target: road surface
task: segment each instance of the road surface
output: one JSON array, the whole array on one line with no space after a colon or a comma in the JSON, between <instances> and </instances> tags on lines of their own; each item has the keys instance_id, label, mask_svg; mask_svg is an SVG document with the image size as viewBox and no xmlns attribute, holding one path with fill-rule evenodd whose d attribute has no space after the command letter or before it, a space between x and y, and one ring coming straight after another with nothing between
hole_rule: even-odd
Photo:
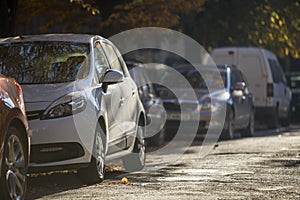
<instances>
[{"instance_id":1,"label":"road surface","mask_svg":"<svg viewBox=\"0 0 300 200\"><path fill-rule=\"evenodd\" d=\"M164 166L148 168L141 172L131 173L124 173L118 163L113 163L114 167L107 172L105 181L101 184L87 185L79 179L75 172L67 172L51 173L47 175L39 174L34 174L29 177L27 199L64 199L68 200L79 199L116 199L120 200L127 199L239 199L300 199L300 128L295 126L284 130L260 131L255 133L255 137L249 138L240 138L228 141L220 141L205 159L199 157L199 142L196 141L181 157L178 161ZM154 155L148 157L147 163L157 163L164 160L165 157L178 156L173 154L163 155ZM122 184L121 180L125 176L129 182L126 184Z\"/></svg>"}]
</instances>

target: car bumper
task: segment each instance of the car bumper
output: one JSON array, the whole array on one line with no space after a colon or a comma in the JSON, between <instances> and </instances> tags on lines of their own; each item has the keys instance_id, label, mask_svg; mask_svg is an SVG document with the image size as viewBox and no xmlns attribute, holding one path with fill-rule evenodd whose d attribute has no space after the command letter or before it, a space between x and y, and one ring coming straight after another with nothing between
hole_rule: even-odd
<instances>
[{"instance_id":1,"label":"car bumper","mask_svg":"<svg viewBox=\"0 0 300 200\"><path fill-rule=\"evenodd\" d=\"M91 128L96 126L89 126L88 120L83 120L79 122L72 116L60 118L45 120L40 120L40 119L29 121L29 125L31 129L32 133L31 142L31 150L30 167L40 167L59 166L73 164L85 163L89 163L91 159L91 154L93 146L94 136L95 131Z\"/></svg>"},{"instance_id":2,"label":"car bumper","mask_svg":"<svg viewBox=\"0 0 300 200\"><path fill-rule=\"evenodd\" d=\"M255 119L258 120L264 120L275 115L276 111L275 107L256 107L255 110Z\"/></svg>"}]
</instances>

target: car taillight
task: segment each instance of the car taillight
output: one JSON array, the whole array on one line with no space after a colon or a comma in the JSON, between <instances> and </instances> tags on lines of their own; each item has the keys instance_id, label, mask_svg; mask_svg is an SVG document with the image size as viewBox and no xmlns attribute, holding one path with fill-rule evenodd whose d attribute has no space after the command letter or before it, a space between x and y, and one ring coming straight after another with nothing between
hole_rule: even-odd
<instances>
[{"instance_id":1,"label":"car taillight","mask_svg":"<svg viewBox=\"0 0 300 200\"><path fill-rule=\"evenodd\" d=\"M272 83L267 83L267 97L273 97L274 95L274 88Z\"/></svg>"},{"instance_id":2,"label":"car taillight","mask_svg":"<svg viewBox=\"0 0 300 200\"><path fill-rule=\"evenodd\" d=\"M22 95L23 95L22 89L20 85L18 84L16 84L17 89L19 94Z\"/></svg>"}]
</instances>

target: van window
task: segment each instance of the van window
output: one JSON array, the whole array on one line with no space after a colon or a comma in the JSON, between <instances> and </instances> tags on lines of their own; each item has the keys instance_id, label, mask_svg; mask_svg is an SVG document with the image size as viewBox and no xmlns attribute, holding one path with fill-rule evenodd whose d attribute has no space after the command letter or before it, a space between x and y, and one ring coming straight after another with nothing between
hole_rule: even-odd
<instances>
[{"instance_id":1,"label":"van window","mask_svg":"<svg viewBox=\"0 0 300 200\"><path fill-rule=\"evenodd\" d=\"M270 59L268 59L269 64L271 68L272 78L273 76L273 81L276 83L283 83L285 82L283 77L283 73L280 68L279 64L276 60Z\"/></svg>"}]
</instances>

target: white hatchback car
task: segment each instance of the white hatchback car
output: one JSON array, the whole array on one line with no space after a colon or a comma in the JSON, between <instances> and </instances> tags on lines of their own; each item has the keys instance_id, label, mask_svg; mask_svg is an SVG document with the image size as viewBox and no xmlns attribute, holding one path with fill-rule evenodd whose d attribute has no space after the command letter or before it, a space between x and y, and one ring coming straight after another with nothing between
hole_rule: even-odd
<instances>
[{"instance_id":1,"label":"white hatchback car","mask_svg":"<svg viewBox=\"0 0 300 200\"><path fill-rule=\"evenodd\" d=\"M22 85L29 126L33 134L31 141L31 156L30 165L31 169L53 169L63 169L76 168L89 181L98 182L103 180L104 174L104 163L109 160L122 157L125 169L130 171L143 169L145 161L144 130L145 120L144 110L139 98L136 85L130 76L124 60L115 46L109 41L99 36L71 34L53 34L47 35L26 36L2 39L0 41L0 55L1 59L0 68L1 73L14 78Z\"/></svg>"}]
</instances>

